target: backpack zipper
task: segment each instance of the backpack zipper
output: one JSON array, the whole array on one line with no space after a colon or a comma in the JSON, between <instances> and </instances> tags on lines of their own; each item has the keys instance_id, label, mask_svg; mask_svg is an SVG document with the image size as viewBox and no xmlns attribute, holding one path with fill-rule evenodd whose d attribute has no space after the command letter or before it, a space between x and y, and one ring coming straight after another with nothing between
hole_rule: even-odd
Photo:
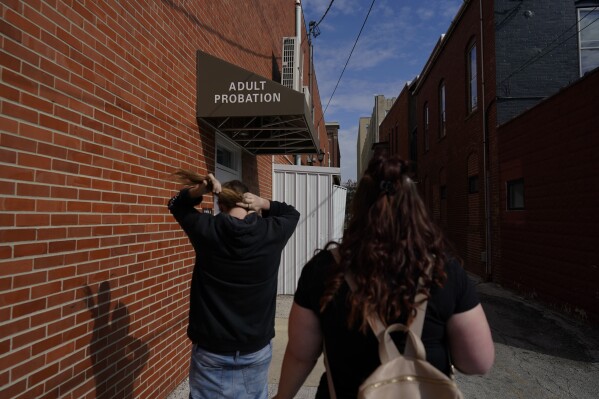
<instances>
[{"instance_id":1,"label":"backpack zipper","mask_svg":"<svg viewBox=\"0 0 599 399\"><path fill-rule=\"evenodd\" d=\"M377 382L369 385L363 389L363 391L379 388L382 386L390 384L406 382L423 382L444 385L456 386L455 382L451 380L442 380L434 378L424 377L420 376L408 375Z\"/></svg>"}]
</instances>

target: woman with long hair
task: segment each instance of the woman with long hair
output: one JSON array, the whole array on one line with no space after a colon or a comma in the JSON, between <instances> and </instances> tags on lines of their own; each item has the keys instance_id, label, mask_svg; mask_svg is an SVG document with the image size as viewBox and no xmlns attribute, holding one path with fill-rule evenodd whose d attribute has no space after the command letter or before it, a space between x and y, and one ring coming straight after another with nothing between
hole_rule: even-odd
<instances>
[{"instance_id":1,"label":"woman with long hair","mask_svg":"<svg viewBox=\"0 0 599 399\"><path fill-rule=\"evenodd\" d=\"M441 231L431 219L413 181L409 176L407 163L396 157L377 157L372 159L359 183L351 205L353 215L339 245L330 242L324 250L317 253L303 268L289 318L289 339L284 358L277 399L292 398L299 389L314 366L325 341L328 364L337 398L356 398L359 385L380 365L377 339L369 327L368 318L375 315L387 326L396 323L410 325L417 312L416 293L424 294L428 301L422 334L427 360L444 374L451 375L452 365L465 374L485 374L494 362L494 348L489 327L474 286ZM327 378L322 376L316 398L329 398ZM403 349L403 333L392 336L399 348ZM352 274L355 286L351 290L346 281L346 274Z\"/></svg>"}]
</instances>

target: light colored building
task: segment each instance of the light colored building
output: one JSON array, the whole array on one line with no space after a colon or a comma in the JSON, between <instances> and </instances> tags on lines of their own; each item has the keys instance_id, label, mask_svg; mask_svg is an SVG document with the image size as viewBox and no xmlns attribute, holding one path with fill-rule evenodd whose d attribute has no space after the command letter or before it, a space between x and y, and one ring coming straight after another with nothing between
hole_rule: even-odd
<instances>
[{"instance_id":1,"label":"light colored building","mask_svg":"<svg viewBox=\"0 0 599 399\"><path fill-rule=\"evenodd\" d=\"M366 129L366 134L362 142L361 130L362 124L362 118L360 118L360 130L358 136L358 149L359 151L357 155L358 172L357 177L358 180L363 173L373 154L373 146L379 142L379 126L392 106L397 97L387 98L383 95L376 95L374 98L374 104L371 116L369 119L369 123ZM360 143L362 144L360 149Z\"/></svg>"},{"instance_id":2,"label":"light colored building","mask_svg":"<svg viewBox=\"0 0 599 399\"><path fill-rule=\"evenodd\" d=\"M360 117L359 122L359 126L357 140L357 150L356 154L357 160L357 175L356 179L358 180L363 172L362 161L362 153L364 149L364 144L366 139L367 133L370 123L371 117Z\"/></svg>"}]
</instances>

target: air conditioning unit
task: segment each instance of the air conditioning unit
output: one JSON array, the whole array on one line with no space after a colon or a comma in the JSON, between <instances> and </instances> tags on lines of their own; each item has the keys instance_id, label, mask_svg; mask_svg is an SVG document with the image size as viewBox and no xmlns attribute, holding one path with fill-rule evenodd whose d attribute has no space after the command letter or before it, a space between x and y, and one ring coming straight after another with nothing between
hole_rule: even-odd
<instances>
[{"instance_id":1,"label":"air conditioning unit","mask_svg":"<svg viewBox=\"0 0 599 399\"><path fill-rule=\"evenodd\" d=\"M283 37L282 52L282 63L281 84L286 87L297 90L294 86L298 76L297 76L299 72L297 67L296 56L296 37Z\"/></svg>"}]
</instances>

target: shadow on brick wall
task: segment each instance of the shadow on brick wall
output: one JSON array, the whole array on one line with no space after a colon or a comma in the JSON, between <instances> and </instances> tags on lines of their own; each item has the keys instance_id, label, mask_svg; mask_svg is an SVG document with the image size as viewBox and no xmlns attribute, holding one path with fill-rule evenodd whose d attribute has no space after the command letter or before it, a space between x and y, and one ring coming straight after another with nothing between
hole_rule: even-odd
<instances>
[{"instance_id":1,"label":"shadow on brick wall","mask_svg":"<svg viewBox=\"0 0 599 399\"><path fill-rule=\"evenodd\" d=\"M87 307L93 319L93 335L90 344L90 352L94 375L96 390L96 399L120 398L124 399L133 398L134 385L137 378L143 369L149 357L148 346L143 342L130 335L130 317L127 307L118 300L113 307L109 282L105 281L100 284L97 295L94 296L89 286L83 286Z\"/></svg>"}]
</instances>

